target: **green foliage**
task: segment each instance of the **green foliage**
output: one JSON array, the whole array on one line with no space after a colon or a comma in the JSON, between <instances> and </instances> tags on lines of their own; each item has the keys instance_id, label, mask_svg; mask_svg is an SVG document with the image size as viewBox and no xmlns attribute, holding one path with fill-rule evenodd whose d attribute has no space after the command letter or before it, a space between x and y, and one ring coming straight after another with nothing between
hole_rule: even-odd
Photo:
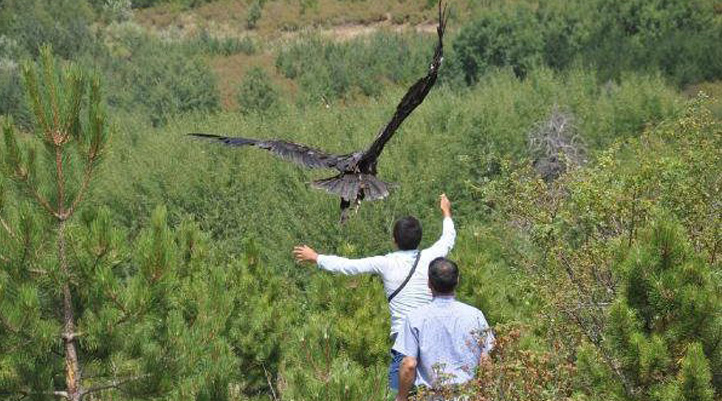
<instances>
[{"instance_id":1,"label":"green foliage","mask_svg":"<svg viewBox=\"0 0 722 401\"><path fill-rule=\"evenodd\" d=\"M719 391L720 352L718 346L720 331L719 276L714 274L719 268L719 243L720 221L715 215L716 201L719 197L720 128L700 99L691 105L685 114L646 133L640 138L616 145L600 155L594 164L568 173L548 185L529 166L502 173L502 179L484 187L483 193L488 205L500 212L528 242L514 258L515 264L524 268L537 284L542 299L552 307L570 335L566 346L570 349L585 343L579 354L582 388L591 389L602 398L664 399L686 379L701 392L708 392L701 383L709 383L703 362L694 362L697 367L694 378L681 379L679 361L694 342L702 344L715 391ZM682 223L679 228L652 222L672 219ZM675 384L663 387L677 377Z\"/></svg>"},{"instance_id":2,"label":"green foliage","mask_svg":"<svg viewBox=\"0 0 722 401\"><path fill-rule=\"evenodd\" d=\"M256 67L249 70L239 88L237 97L240 108L243 113L247 113L258 112L263 113L268 112L277 107L279 102L279 96L278 91L271 82L270 78L263 69Z\"/></svg>"},{"instance_id":3,"label":"green foliage","mask_svg":"<svg viewBox=\"0 0 722 401\"><path fill-rule=\"evenodd\" d=\"M254 0L247 12L246 21L246 27L249 29L255 29L259 20L262 16L262 11L263 5L260 0Z\"/></svg>"},{"instance_id":4,"label":"green foliage","mask_svg":"<svg viewBox=\"0 0 722 401\"><path fill-rule=\"evenodd\" d=\"M13 116L19 125L24 127L28 127L30 122L30 117L28 109L25 102L21 79L20 69L17 63L11 59L0 59L0 115L6 115Z\"/></svg>"},{"instance_id":5,"label":"green foliage","mask_svg":"<svg viewBox=\"0 0 722 401\"><path fill-rule=\"evenodd\" d=\"M627 71L660 71L673 82L679 85L722 77L722 65L718 43L722 34L722 21L713 14L714 0L695 0L655 1L597 0L592 2L584 1L544 2L538 5L525 2L510 2L484 10L479 18L463 27L453 44L456 57L452 62L463 75L468 84L476 82L489 68L510 66L518 76L523 77L530 68L542 64L560 71L576 63L597 68L600 80L618 79Z\"/></svg>"},{"instance_id":6,"label":"green foliage","mask_svg":"<svg viewBox=\"0 0 722 401\"><path fill-rule=\"evenodd\" d=\"M229 56L241 53L248 55L254 55L257 51L257 44L249 37L238 38L232 37L221 38L213 36L205 30L203 30L186 44L188 53L200 52L212 55L216 55Z\"/></svg>"},{"instance_id":7,"label":"green foliage","mask_svg":"<svg viewBox=\"0 0 722 401\"><path fill-rule=\"evenodd\" d=\"M718 76L719 17L712 17L706 1L508 2L498 6L483 2L479 19L448 39L440 84L404 124L380 158L380 178L401 184L385 202L366 202L344 227L337 226L338 201L304 184L330 172L304 171L251 149L229 149L186 140L185 131L202 131L287 139L341 153L365 147L387 120L409 84L425 73L433 46L433 35L383 32L342 42L303 36L279 47L269 46L279 73L295 82L277 86L259 68L250 71L237 94L243 113L221 113L215 75L207 64L231 55L258 55L259 40L202 31L192 36L154 35L133 21L126 1L3 1L0 11L0 115L5 126L0 181L0 398L64 388L62 297L62 284L70 283L84 389L108 383L108 379L138 378L85 399L310 400L384 398L389 345L387 307L377 278L336 276L292 263L291 246L305 242L323 252L355 257L391 252L390 227L396 217L413 213L424 222L424 247L439 235L438 192L452 197L459 236L452 255L463 269L458 298L482 309L499 331L496 359L464 390L476 399L591 399L708 400L720 395L720 354L713 341L719 337L719 217L720 130L700 101L683 113L679 94L667 85ZM102 168L87 158L108 139L98 127L100 88L80 74L39 71L25 81L34 88L33 107L22 107L20 59L36 54L40 41L54 42L62 55L99 70L109 84L106 94L119 124ZM556 180L542 181L527 161L535 154L528 137L558 107L574 116L575 133L587 146L589 152ZM67 126L65 202L59 200L52 134ZM89 190L61 230L43 204L71 206L86 184ZM134 8L171 2L170 10L194 7L204 1L133 1ZM69 272L63 272L56 244L63 233ZM663 264L661 243L675 245ZM87 166L93 166L93 180L83 180ZM523 330L504 331L505 322ZM20 123L22 133L5 121Z\"/></svg>"},{"instance_id":8,"label":"green foliage","mask_svg":"<svg viewBox=\"0 0 722 401\"><path fill-rule=\"evenodd\" d=\"M380 32L365 38L360 38L345 42L329 42L317 37L309 37L281 50L276 59L276 68L287 78L296 80L303 91L301 102L307 104L327 103L331 100L349 98L359 94L366 96L378 96L382 88L381 82L388 81L400 84L409 84L425 74L425 69L433 51L433 43L428 37L395 34Z\"/></svg>"},{"instance_id":9,"label":"green foliage","mask_svg":"<svg viewBox=\"0 0 722 401\"><path fill-rule=\"evenodd\" d=\"M477 21L462 30L453 42L454 53L456 57L453 62L459 63L467 84L474 84L477 79L491 68L498 67L510 66L517 77L524 77L530 69L542 64L542 51L544 47L544 38L539 33L541 27L535 16L533 9L524 5L519 5L511 9L490 12Z\"/></svg>"},{"instance_id":10,"label":"green foliage","mask_svg":"<svg viewBox=\"0 0 722 401\"><path fill-rule=\"evenodd\" d=\"M174 4L178 5L182 7L191 8L197 7L210 2L214 0L133 0L132 3L134 8L146 8L164 4Z\"/></svg>"},{"instance_id":11,"label":"green foliage","mask_svg":"<svg viewBox=\"0 0 722 401\"><path fill-rule=\"evenodd\" d=\"M5 35L14 39L25 52L37 56L41 45L48 44L52 45L56 53L61 57L68 58L82 54L95 42L91 27L94 17L93 11L85 0L5 0L0 8L0 35Z\"/></svg>"},{"instance_id":12,"label":"green foliage","mask_svg":"<svg viewBox=\"0 0 722 401\"><path fill-rule=\"evenodd\" d=\"M204 60L177 45L163 43L143 33L135 31L129 26L127 30L121 30L113 43L114 52L105 62L105 70L113 86L108 94L108 103L126 111L140 111L149 118L154 126L164 125L170 116L193 111L204 112L213 112L220 108L220 96L217 89L215 76Z\"/></svg>"},{"instance_id":13,"label":"green foliage","mask_svg":"<svg viewBox=\"0 0 722 401\"><path fill-rule=\"evenodd\" d=\"M680 228L672 223L660 222L652 226L641 236L639 244L631 252L620 268L620 281L621 293L609 311L609 321L601 352L611 356L615 375L611 375L600 384L608 387L612 383L617 383L617 392L638 399L712 400L719 387L713 387L710 372L719 372L722 356L719 346L722 318L720 311L722 304L708 264L695 257ZM582 369L582 377L587 373Z\"/></svg>"}]
</instances>

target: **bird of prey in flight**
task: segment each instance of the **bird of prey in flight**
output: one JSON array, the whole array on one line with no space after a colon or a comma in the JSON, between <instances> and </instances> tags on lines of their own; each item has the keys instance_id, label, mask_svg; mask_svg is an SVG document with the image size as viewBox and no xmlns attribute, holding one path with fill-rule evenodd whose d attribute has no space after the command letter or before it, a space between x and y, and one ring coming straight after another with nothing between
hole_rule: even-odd
<instances>
[{"instance_id":1,"label":"bird of prey in flight","mask_svg":"<svg viewBox=\"0 0 722 401\"><path fill-rule=\"evenodd\" d=\"M199 133L187 134L196 137L216 141L229 146L252 146L267 150L279 157L307 168L334 169L338 171L338 175L328 178L314 181L310 184L315 188L324 190L341 198L341 223L346 221L351 206L358 208L362 200L377 200L386 198L393 185L380 180L376 177L378 159L384 147L402 123L423 101L436 81L443 57L443 37L448 17L448 9L439 2L437 34L438 40L427 75L413 84L397 106L396 110L390 121L382 127L374 141L368 148L343 155L330 154L304 145L286 141L254 139Z\"/></svg>"}]
</instances>

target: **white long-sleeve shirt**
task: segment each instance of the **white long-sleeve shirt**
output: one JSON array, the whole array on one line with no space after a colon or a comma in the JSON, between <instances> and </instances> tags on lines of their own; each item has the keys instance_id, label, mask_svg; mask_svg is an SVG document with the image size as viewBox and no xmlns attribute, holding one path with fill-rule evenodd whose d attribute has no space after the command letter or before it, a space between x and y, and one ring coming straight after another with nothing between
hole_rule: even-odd
<instances>
[{"instance_id":1,"label":"white long-sleeve shirt","mask_svg":"<svg viewBox=\"0 0 722 401\"><path fill-rule=\"evenodd\" d=\"M442 236L432 246L421 251L421 255L415 272L407 284L392 300L389 304L391 320L391 336L402 330L404 318L408 312L430 302L432 297L428 284L428 267L431 261L438 257L445 257L454 246L456 234L453 222L449 216L443 219ZM415 261L417 250L406 250L393 252L385 255L358 259L350 259L332 255L319 255L317 259L317 265L325 270L350 275L369 273L381 275L387 298L401 285L408 275Z\"/></svg>"}]
</instances>

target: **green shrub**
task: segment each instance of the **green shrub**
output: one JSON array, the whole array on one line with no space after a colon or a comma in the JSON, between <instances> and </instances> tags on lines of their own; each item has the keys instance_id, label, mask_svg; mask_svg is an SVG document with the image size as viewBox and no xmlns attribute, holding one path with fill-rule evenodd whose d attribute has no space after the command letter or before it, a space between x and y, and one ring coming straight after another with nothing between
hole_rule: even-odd
<instances>
[{"instance_id":1,"label":"green shrub","mask_svg":"<svg viewBox=\"0 0 722 401\"><path fill-rule=\"evenodd\" d=\"M381 32L366 38L358 38L345 43L325 41L318 37L305 38L280 51L276 59L276 67L285 77L296 80L302 89L301 103L317 104L321 102L352 97L359 93L365 96L378 96L381 92L385 81L407 85L424 75L433 50L433 42L430 37L418 35L404 35Z\"/></svg>"},{"instance_id":2,"label":"green shrub","mask_svg":"<svg viewBox=\"0 0 722 401\"><path fill-rule=\"evenodd\" d=\"M269 112L278 105L279 99L279 95L277 90L273 85L270 78L262 68L258 67L254 67L245 75L244 79L239 88L237 97L240 108L243 113L261 112L262 113Z\"/></svg>"},{"instance_id":3,"label":"green shrub","mask_svg":"<svg viewBox=\"0 0 722 401\"><path fill-rule=\"evenodd\" d=\"M55 52L63 58L72 58L92 48L95 42L95 38L91 29L94 18L94 14L92 9L85 0L6 0L0 8L0 35L6 35L17 41L21 48L32 55L37 57L41 45L47 44L52 45Z\"/></svg>"},{"instance_id":4,"label":"green shrub","mask_svg":"<svg viewBox=\"0 0 722 401\"><path fill-rule=\"evenodd\" d=\"M719 347L721 330L718 234L721 222L714 217L719 197L720 139L721 125L712 119L702 100L696 100L685 113L646 131L641 137L617 142L589 165L567 173L548 184L529 166L502 172L499 179L479 187L487 205L514 234L504 233L500 237L516 239L516 254L510 263L524 270L536 283L537 293L549 306L561 331L566 332L565 351L573 355L579 346L580 389L591 399L636 399L640 400L685 399L671 397L682 387L698 395L710 394L711 385L718 394L722 384L722 354ZM687 352L701 343L704 356Z\"/></svg>"},{"instance_id":5,"label":"green shrub","mask_svg":"<svg viewBox=\"0 0 722 401\"><path fill-rule=\"evenodd\" d=\"M106 61L105 71L112 86L108 94L108 101L111 105L127 111L139 112L147 116L154 126L165 124L170 116L191 111L212 112L220 109L220 96L216 86L216 77L205 61L198 56L186 51L180 44L165 44L137 32L121 39L116 46L117 56L111 55ZM129 62L125 57L131 57Z\"/></svg>"},{"instance_id":6,"label":"green shrub","mask_svg":"<svg viewBox=\"0 0 722 401\"><path fill-rule=\"evenodd\" d=\"M249 29L255 29L259 20L262 16L262 8L263 6L260 0L254 0L247 12L246 21L246 27Z\"/></svg>"},{"instance_id":7,"label":"green shrub","mask_svg":"<svg viewBox=\"0 0 722 401\"><path fill-rule=\"evenodd\" d=\"M467 84L472 84L491 67L511 67L517 76L523 77L530 68L542 64L560 71L572 65L594 66L599 72L600 81L617 80L628 71L661 72L672 82L679 85L722 77L722 51L717 44L722 37L722 20L714 16L714 1L708 0L647 1L643 0L599 0L591 1L574 0L545 2L538 5L513 2L485 9L479 18L463 26L453 44L456 57L452 61L463 74Z\"/></svg>"},{"instance_id":8,"label":"green shrub","mask_svg":"<svg viewBox=\"0 0 722 401\"><path fill-rule=\"evenodd\" d=\"M15 123L27 129L30 125L30 116L25 100L18 60L22 52L17 42L4 35L0 35L0 115L6 115L14 117Z\"/></svg>"},{"instance_id":9,"label":"green shrub","mask_svg":"<svg viewBox=\"0 0 722 401\"><path fill-rule=\"evenodd\" d=\"M461 65L465 79L469 85L474 83L491 68L510 66L517 77L523 77L533 68L542 64L542 52L545 41L541 33L541 25L537 19L533 9L523 4L515 3L512 8L489 12L473 23L463 27L453 43L456 58L455 62Z\"/></svg>"},{"instance_id":10,"label":"green shrub","mask_svg":"<svg viewBox=\"0 0 722 401\"><path fill-rule=\"evenodd\" d=\"M254 55L257 51L257 45L255 41L249 37L235 38L237 37L229 37L221 38L213 36L204 30L196 36L185 43L188 47L189 52L202 52L207 54L228 56L241 53L248 55Z\"/></svg>"},{"instance_id":11,"label":"green shrub","mask_svg":"<svg viewBox=\"0 0 722 401\"><path fill-rule=\"evenodd\" d=\"M722 303L711 275L711 268L700 258L695 256L680 227L672 223L659 222L647 229L620 268L622 291L609 310L607 330L600 352L613 357L612 363L618 367L617 371L608 370L604 386L617 383L613 388L607 387L602 391L616 390L621 395L640 400L652 399L667 400L712 400L722 389L719 385L713 386L711 371L719 378L722 358L718 342L722 340ZM583 364L581 374L583 381L589 370L599 370ZM603 358L597 356L596 364Z\"/></svg>"}]
</instances>

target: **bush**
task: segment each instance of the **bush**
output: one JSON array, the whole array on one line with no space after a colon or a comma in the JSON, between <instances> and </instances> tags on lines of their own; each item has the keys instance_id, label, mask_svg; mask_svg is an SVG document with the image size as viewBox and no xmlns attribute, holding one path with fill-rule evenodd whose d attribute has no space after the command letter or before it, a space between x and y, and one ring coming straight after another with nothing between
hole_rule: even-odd
<instances>
[{"instance_id":1,"label":"bush","mask_svg":"<svg viewBox=\"0 0 722 401\"><path fill-rule=\"evenodd\" d=\"M281 50L276 59L276 68L287 78L297 80L302 90L302 103L315 103L353 97L357 93L367 96L378 96L383 89L383 81L390 81L397 84L409 84L424 75L433 51L433 42L429 37L418 35L403 35L381 32L366 38L358 38L345 43L325 41L317 37L307 38Z\"/></svg>"},{"instance_id":2,"label":"bush","mask_svg":"<svg viewBox=\"0 0 722 401\"><path fill-rule=\"evenodd\" d=\"M33 56L37 56L41 45L50 44L59 56L67 59L75 57L92 48L96 40L90 28L95 16L92 9L85 0L5 0L0 8L0 35L6 35L18 41L19 46Z\"/></svg>"},{"instance_id":3,"label":"bush","mask_svg":"<svg viewBox=\"0 0 722 401\"><path fill-rule=\"evenodd\" d=\"M240 108L243 113L261 112L262 113L268 112L277 106L279 99L279 95L277 90L273 85L269 77L263 69L259 67L253 67L245 76L238 90L238 101Z\"/></svg>"},{"instance_id":4,"label":"bush","mask_svg":"<svg viewBox=\"0 0 722 401\"><path fill-rule=\"evenodd\" d=\"M484 10L480 18L463 26L453 44L456 56L453 63L458 65L468 84L472 84L491 67L511 67L517 76L523 77L529 69L542 64L560 71L578 63L598 69L600 81L617 80L627 71L660 71L672 82L679 85L722 77L722 50L717 45L722 37L722 20L714 16L713 0L694 0L652 1L598 0L591 2L576 0L572 1L549 1L533 7L525 3L513 2Z\"/></svg>"},{"instance_id":5,"label":"bush","mask_svg":"<svg viewBox=\"0 0 722 401\"><path fill-rule=\"evenodd\" d=\"M454 53L456 57L455 62L461 65L465 80L469 84L475 83L481 75L496 67L511 67L517 77L524 77L530 69L542 64L542 52L545 41L540 33L541 25L537 19L534 10L523 4L513 3L517 5L512 8L489 12L473 23L463 27L453 43Z\"/></svg>"},{"instance_id":6,"label":"bush","mask_svg":"<svg viewBox=\"0 0 722 401\"><path fill-rule=\"evenodd\" d=\"M108 95L108 102L112 105L128 111L138 111L148 116L154 126L164 125L170 116L191 111L212 112L220 109L220 96L216 86L216 79L214 73L205 62L196 55L185 52L180 45L160 43L140 33L139 37L132 35L125 46L121 39L116 48L118 56L111 56L107 61L106 71L113 86ZM130 62L124 57L131 57Z\"/></svg>"},{"instance_id":7,"label":"bush","mask_svg":"<svg viewBox=\"0 0 722 401\"><path fill-rule=\"evenodd\" d=\"M6 115L14 117L14 122L24 128L30 128L30 116L25 100L18 60L22 51L16 42L6 36L0 35L0 115Z\"/></svg>"},{"instance_id":8,"label":"bush","mask_svg":"<svg viewBox=\"0 0 722 401\"><path fill-rule=\"evenodd\" d=\"M262 8L263 6L260 0L255 0L248 9L246 19L246 27L249 29L255 29L259 20L262 16Z\"/></svg>"},{"instance_id":9,"label":"bush","mask_svg":"<svg viewBox=\"0 0 722 401\"><path fill-rule=\"evenodd\" d=\"M715 392L720 393L722 388L719 382L722 365L722 353L718 345L722 338L722 303L711 275L711 267L695 255L680 226L665 221L655 223L643 233L638 244L619 268L621 292L610 308L604 341L599 352L613 358L606 370L588 366L604 359L599 356L580 365L583 380L593 371L608 371L603 390L590 387L591 391L617 391L619 395L639 400L653 399L664 400L712 400ZM715 372L717 384L713 386L711 372ZM618 384L610 388L611 383Z\"/></svg>"},{"instance_id":10,"label":"bush","mask_svg":"<svg viewBox=\"0 0 722 401\"><path fill-rule=\"evenodd\" d=\"M518 254L511 263L525 270L536 282L538 293L553 310L561 332L566 333L566 352L575 353L579 345L580 389L592 399L611 399L667 400L680 388L693 388L696 394L708 394L712 385L718 395L722 384L722 353L719 347L722 322L719 292L719 219L714 218L719 196L720 140L721 127L699 100L690 105L686 113L645 132L641 137L618 142L591 164L568 172L549 185L529 166L501 173L501 177L481 190L488 207L497 212L508 229L516 232ZM704 357L692 349L702 345Z\"/></svg>"},{"instance_id":11,"label":"bush","mask_svg":"<svg viewBox=\"0 0 722 401\"><path fill-rule=\"evenodd\" d=\"M257 51L257 46L253 39L249 37L235 38L237 37L229 37L221 38L213 36L204 30L199 34L185 43L187 44L189 53L196 52L202 52L206 54L228 56L241 53L248 55L254 55Z\"/></svg>"}]
</instances>

